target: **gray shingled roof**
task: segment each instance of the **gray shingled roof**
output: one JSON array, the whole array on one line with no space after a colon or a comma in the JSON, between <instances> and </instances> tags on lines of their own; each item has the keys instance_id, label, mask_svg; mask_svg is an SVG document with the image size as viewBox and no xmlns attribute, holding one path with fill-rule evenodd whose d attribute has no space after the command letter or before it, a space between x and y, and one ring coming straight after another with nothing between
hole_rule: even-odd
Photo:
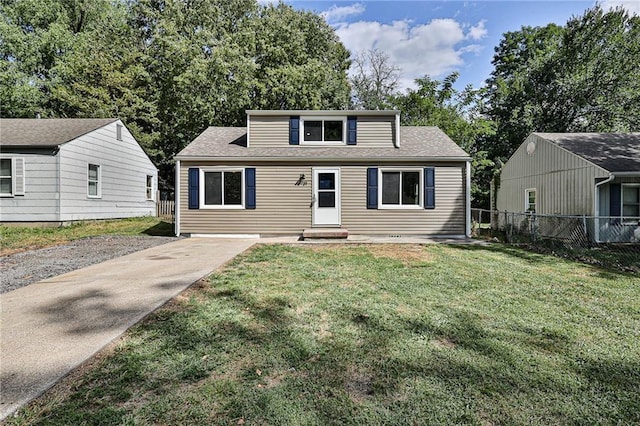
<instances>
[{"instance_id":1,"label":"gray shingled roof","mask_svg":"<svg viewBox=\"0 0 640 426\"><path fill-rule=\"evenodd\" d=\"M77 119L73 118L65 119L6 119L0 119L0 141L3 146L56 146L70 141L85 134L118 120L116 118L96 119Z\"/></svg>"},{"instance_id":2,"label":"gray shingled roof","mask_svg":"<svg viewBox=\"0 0 640 426\"><path fill-rule=\"evenodd\" d=\"M612 173L621 172L640 172L640 133L534 133L537 135L571 152Z\"/></svg>"},{"instance_id":3,"label":"gray shingled roof","mask_svg":"<svg viewBox=\"0 0 640 426\"><path fill-rule=\"evenodd\" d=\"M405 159L409 160L424 159L459 159L463 161L469 158L468 154L452 141L446 134L436 127L401 127L400 136L400 148L394 148L390 140L388 148L374 148L335 146L322 147L310 146L286 146L275 148L247 147L246 132L246 127L209 127L177 155L176 159L193 158L213 158L292 159L394 159Z\"/></svg>"}]
</instances>

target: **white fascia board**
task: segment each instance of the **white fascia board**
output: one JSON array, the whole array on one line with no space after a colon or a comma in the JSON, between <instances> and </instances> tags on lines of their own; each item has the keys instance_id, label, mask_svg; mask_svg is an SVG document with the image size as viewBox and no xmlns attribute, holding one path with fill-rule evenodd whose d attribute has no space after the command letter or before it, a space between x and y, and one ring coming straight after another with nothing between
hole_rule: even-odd
<instances>
[{"instance_id":1,"label":"white fascia board","mask_svg":"<svg viewBox=\"0 0 640 426\"><path fill-rule=\"evenodd\" d=\"M356 163L389 162L409 162L414 163L419 162L423 163L436 162L466 162L471 161L471 157L369 157L365 158L334 157L321 158L313 157L227 157L205 156L180 156L175 158L179 161L188 161L245 162L302 162L306 163L311 162L322 162L345 163L352 162Z\"/></svg>"}]
</instances>

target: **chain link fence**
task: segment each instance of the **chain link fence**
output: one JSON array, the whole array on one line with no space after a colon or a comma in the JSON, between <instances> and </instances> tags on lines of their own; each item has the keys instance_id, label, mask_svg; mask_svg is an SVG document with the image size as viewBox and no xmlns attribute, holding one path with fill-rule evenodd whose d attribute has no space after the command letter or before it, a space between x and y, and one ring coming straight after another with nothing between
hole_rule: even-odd
<instances>
[{"instance_id":1,"label":"chain link fence","mask_svg":"<svg viewBox=\"0 0 640 426\"><path fill-rule=\"evenodd\" d=\"M473 233L477 236L488 236L512 244L520 244L562 256L618 269L640 272L640 218L602 217L553 215L472 209Z\"/></svg>"}]
</instances>

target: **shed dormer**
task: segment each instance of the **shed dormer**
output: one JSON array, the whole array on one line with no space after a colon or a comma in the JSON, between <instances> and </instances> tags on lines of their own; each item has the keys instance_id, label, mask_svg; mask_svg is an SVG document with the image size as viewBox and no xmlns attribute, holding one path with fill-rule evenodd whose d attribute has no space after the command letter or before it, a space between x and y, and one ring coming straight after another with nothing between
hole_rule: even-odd
<instances>
[{"instance_id":1,"label":"shed dormer","mask_svg":"<svg viewBox=\"0 0 640 426\"><path fill-rule=\"evenodd\" d=\"M272 110L249 110L247 114L247 143L249 147L277 148L288 147L299 149L306 147L339 146L343 145L347 148L380 148L399 147L400 143L399 131L400 127L400 120L399 111L297 110L276 111Z\"/></svg>"}]
</instances>

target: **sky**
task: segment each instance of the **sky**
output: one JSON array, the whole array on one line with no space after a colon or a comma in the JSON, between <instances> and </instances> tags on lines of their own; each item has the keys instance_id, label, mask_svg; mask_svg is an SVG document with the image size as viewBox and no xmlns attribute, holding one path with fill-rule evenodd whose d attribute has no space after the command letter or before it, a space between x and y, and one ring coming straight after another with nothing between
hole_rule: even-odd
<instances>
[{"instance_id":1,"label":"sky","mask_svg":"<svg viewBox=\"0 0 640 426\"><path fill-rule=\"evenodd\" d=\"M400 89L415 87L413 80L428 74L432 79L441 79L453 71L459 72L460 76L456 85L460 90L469 83L477 88L483 85L492 70L491 59L503 33L518 30L523 26L543 26L550 23L564 25L572 16L581 16L585 10L596 5L595 1L568 0L562 1L515 1L511 0L495 1L484 0L468 1L440 1L430 0L396 1L383 0L357 1L331 0L327 1L287 0L295 9L309 10L319 14L335 29L342 42L352 54L364 50L375 48L380 50L390 57L391 61L400 68ZM640 0L604 0L599 3L607 9L619 5L640 16ZM272 0L261 0L260 3L268 3Z\"/></svg>"}]
</instances>

